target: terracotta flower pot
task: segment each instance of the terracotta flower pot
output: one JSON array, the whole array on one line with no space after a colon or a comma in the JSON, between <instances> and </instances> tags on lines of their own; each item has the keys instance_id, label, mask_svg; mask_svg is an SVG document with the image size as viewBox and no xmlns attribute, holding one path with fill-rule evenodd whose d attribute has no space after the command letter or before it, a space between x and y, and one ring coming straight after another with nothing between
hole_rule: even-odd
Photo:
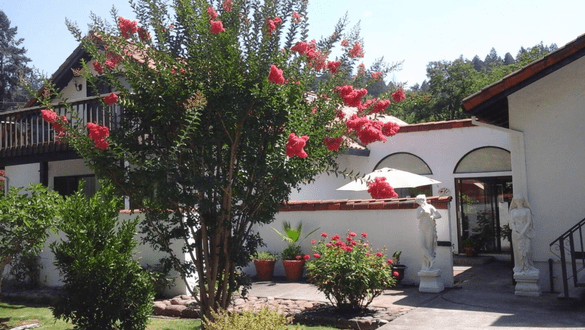
<instances>
[{"instance_id":1,"label":"terracotta flower pot","mask_svg":"<svg viewBox=\"0 0 585 330\"><path fill-rule=\"evenodd\" d=\"M474 255L475 252L473 247L464 247L465 255L469 257L475 256Z\"/></svg>"},{"instance_id":2,"label":"terracotta flower pot","mask_svg":"<svg viewBox=\"0 0 585 330\"><path fill-rule=\"evenodd\" d=\"M257 274L257 279L261 281L267 281L271 279L273 275L276 260L254 260L254 262Z\"/></svg>"},{"instance_id":3,"label":"terracotta flower pot","mask_svg":"<svg viewBox=\"0 0 585 330\"><path fill-rule=\"evenodd\" d=\"M282 261L284 268L286 277L289 282L293 282L298 281L302 277L304 268L305 260L301 259L302 260L284 260Z\"/></svg>"}]
</instances>

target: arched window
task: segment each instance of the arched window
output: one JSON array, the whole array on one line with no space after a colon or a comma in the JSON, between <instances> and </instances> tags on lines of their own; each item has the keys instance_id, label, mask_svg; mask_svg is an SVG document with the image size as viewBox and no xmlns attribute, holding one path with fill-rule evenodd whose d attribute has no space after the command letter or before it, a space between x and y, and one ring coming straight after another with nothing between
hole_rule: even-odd
<instances>
[{"instance_id":1,"label":"arched window","mask_svg":"<svg viewBox=\"0 0 585 330\"><path fill-rule=\"evenodd\" d=\"M455 168L454 173L467 173L492 172L511 171L511 156L509 151L498 147L483 147L471 151L461 158Z\"/></svg>"},{"instance_id":2,"label":"arched window","mask_svg":"<svg viewBox=\"0 0 585 330\"><path fill-rule=\"evenodd\" d=\"M432 174L430 167L419 157L409 153L403 152L398 152L390 155L384 158L375 166L374 170L386 167L405 171L421 175L428 175ZM395 189L399 196L399 198L408 197L413 197L419 194L424 194L428 196L432 196L432 185L413 188L405 188Z\"/></svg>"},{"instance_id":3,"label":"arched window","mask_svg":"<svg viewBox=\"0 0 585 330\"><path fill-rule=\"evenodd\" d=\"M382 168L387 167L410 172L421 175L427 175L432 174L430 167L419 157L409 153L403 152L399 152L390 155L384 158L376 165L375 170Z\"/></svg>"}]
</instances>

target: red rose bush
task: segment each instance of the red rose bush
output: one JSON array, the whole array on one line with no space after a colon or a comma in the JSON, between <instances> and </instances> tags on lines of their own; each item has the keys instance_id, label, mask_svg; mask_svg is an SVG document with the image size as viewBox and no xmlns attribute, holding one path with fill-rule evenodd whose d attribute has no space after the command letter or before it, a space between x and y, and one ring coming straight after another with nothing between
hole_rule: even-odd
<instances>
[{"instance_id":1,"label":"red rose bush","mask_svg":"<svg viewBox=\"0 0 585 330\"><path fill-rule=\"evenodd\" d=\"M308 278L318 289L326 295L327 299L341 311L358 311L365 308L378 296L382 294L383 290L394 286L396 282L392 266L391 260L384 257L384 251L377 251L372 248L367 240L367 233L362 233L360 238L356 239L357 234L349 231L345 238L335 234L329 241L327 233L322 233L320 241L313 244L313 259L307 262L306 266Z\"/></svg>"}]
</instances>

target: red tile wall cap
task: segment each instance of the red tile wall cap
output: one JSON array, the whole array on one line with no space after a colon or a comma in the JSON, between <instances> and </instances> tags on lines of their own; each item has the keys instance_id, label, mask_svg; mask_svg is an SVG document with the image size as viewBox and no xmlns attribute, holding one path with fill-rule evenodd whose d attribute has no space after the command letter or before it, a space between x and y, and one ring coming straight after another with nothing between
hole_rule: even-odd
<instances>
[{"instance_id":1,"label":"red tile wall cap","mask_svg":"<svg viewBox=\"0 0 585 330\"><path fill-rule=\"evenodd\" d=\"M576 53L585 47L585 33L573 41L553 52L545 56L506 76L500 80L486 87L480 91L468 97L462 101L462 106L466 112L504 91L519 84L538 73L555 64Z\"/></svg>"},{"instance_id":2,"label":"red tile wall cap","mask_svg":"<svg viewBox=\"0 0 585 330\"><path fill-rule=\"evenodd\" d=\"M393 199L368 199L346 200L315 200L289 201L282 204L279 212L298 211L316 211L339 210L371 210L394 209L415 209L419 206L415 202L415 198L397 198ZM433 196L427 197L427 201L438 209L447 209L452 199L450 196Z\"/></svg>"},{"instance_id":3,"label":"red tile wall cap","mask_svg":"<svg viewBox=\"0 0 585 330\"><path fill-rule=\"evenodd\" d=\"M467 127L474 127L471 119L463 119L459 120L441 121L434 122L430 122L414 124L411 124L407 126L402 126L398 132L399 134L401 133L418 132L439 130L448 129L460 128Z\"/></svg>"}]
</instances>

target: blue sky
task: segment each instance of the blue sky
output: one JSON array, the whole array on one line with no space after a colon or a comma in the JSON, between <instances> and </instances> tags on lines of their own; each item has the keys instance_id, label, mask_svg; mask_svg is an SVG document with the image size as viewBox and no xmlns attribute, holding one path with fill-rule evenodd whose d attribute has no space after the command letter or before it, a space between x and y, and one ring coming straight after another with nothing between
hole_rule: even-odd
<instances>
[{"instance_id":1,"label":"blue sky","mask_svg":"<svg viewBox=\"0 0 585 330\"><path fill-rule=\"evenodd\" d=\"M388 76L386 81L405 82L409 85L422 82L426 77L426 65L431 61L455 59L461 55L470 59L476 54L483 58L493 46L501 57L508 51L515 56L520 46L529 47L541 42L545 44L555 43L560 47L573 40L585 32L585 0L559 0L554 2L539 0L493 0L489 1L459 0L412 1L404 0L310 0L309 15L311 38L319 39L323 35L330 35L337 20L347 12L352 26L360 20L365 46L366 64L383 55L389 63L403 61L402 70ZM65 26L65 18L75 21L85 31L91 11L104 18L110 18L109 12L114 2L121 16L133 19L133 14L127 1L101 0L0 0L0 7L11 21L11 26L18 26L18 37L23 38L28 57L32 59L32 65L51 75L77 46L76 42Z\"/></svg>"}]
</instances>

